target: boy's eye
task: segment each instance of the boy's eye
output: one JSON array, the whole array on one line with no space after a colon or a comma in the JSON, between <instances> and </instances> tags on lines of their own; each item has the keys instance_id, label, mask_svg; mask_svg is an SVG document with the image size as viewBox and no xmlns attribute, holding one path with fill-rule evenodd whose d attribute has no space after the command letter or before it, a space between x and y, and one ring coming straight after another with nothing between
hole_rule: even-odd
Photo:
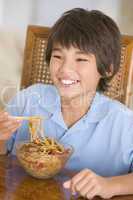
<instances>
[{"instance_id":1,"label":"boy's eye","mask_svg":"<svg viewBox=\"0 0 133 200\"><path fill-rule=\"evenodd\" d=\"M80 58L76 59L78 62L87 62L89 60L87 59Z\"/></svg>"},{"instance_id":2,"label":"boy's eye","mask_svg":"<svg viewBox=\"0 0 133 200\"><path fill-rule=\"evenodd\" d=\"M52 57L59 59L61 59L61 56L59 55L53 55Z\"/></svg>"}]
</instances>

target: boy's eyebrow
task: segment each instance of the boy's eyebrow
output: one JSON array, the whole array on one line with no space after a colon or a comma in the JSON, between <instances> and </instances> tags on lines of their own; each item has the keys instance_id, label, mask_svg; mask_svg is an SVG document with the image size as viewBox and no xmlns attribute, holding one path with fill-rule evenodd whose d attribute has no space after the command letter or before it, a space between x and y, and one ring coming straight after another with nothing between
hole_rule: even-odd
<instances>
[{"instance_id":1,"label":"boy's eyebrow","mask_svg":"<svg viewBox=\"0 0 133 200\"><path fill-rule=\"evenodd\" d=\"M86 52L78 50L78 51L75 52L78 54L86 54Z\"/></svg>"},{"instance_id":2,"label":"boy's eyebrow","mask_svg":"<svg viewBox=\"0 0 133 200\"><path fill-rule=\"evenodd\" d=\"M61 51L61 48L56 48L58 47L54 48L53 47L52 51Z\"/></svg>"},{"instance_id":3,"label":"boy's eyebrow","mask_svg":"<svg viewBox=\"0 0 133 200\"><path fill-rule=\"evenodd\" d=\"M85 55L90 55L91 53L83 51L84 50L78 50L77 49L76 54L82 55L80 54ZM52 53L53 51L57 51L61 52L62 50L62 48L58 47L56 47L52 49Z\"/></svg>"},{"instance_id":4,"label":"boy's eyebrow","mask_svg":"<svg viewBox=\"0 0 133 200\"><path fill-rule=\"evenodd\" d=\"M89 55L91 53L87 52L81 50L77 50L76 53L77 54Z\"/></svg>"}]
</instances>

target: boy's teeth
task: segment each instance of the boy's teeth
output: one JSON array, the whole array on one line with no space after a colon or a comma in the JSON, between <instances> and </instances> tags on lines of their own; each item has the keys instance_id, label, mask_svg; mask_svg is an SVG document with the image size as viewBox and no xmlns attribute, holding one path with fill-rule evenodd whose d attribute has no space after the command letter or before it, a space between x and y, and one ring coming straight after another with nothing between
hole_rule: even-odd
<instances>
[{"instance_id":1,"label":"boy's teeth","mask_svg":"<svg viewBox=\"0 0 133 200\"><path fill-rule=\"evenodd\" d=\"M69 84L67 85L72 84L73 84L77 82L76 80L62 80L60 81L64 84Z\"/></svg>"}]
</instances>

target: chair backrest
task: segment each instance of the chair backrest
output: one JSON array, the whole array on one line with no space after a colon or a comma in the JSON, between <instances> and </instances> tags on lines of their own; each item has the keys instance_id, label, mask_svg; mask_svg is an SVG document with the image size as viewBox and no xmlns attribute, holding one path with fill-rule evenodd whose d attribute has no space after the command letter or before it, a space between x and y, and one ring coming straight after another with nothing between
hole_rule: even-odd
<instances>
[{"instance_id":1,"label":"chair backrest","mask_svg":"<svg viewBox=\"0 0 133 200\"><path fill-rule=\"evenodd\" d=\"M21 84L21 88L25 88L33 84L38 83L52 84L50 77L49 67L47 65L45 61L45 51L47 43L48 36L51 28L38 26L37 25L35 26L28 26L27 33L25 48L24 55L24 61L22 75ZM133 36L122 35L122 47L121 56L120 69L118 72L114 77L110 83L110 86L108 90L105 94L106 95L107 95L111 98L116 99L128 106L130 105L130 101L132 93L133 67Z\"/></svg>"}]
</instances>

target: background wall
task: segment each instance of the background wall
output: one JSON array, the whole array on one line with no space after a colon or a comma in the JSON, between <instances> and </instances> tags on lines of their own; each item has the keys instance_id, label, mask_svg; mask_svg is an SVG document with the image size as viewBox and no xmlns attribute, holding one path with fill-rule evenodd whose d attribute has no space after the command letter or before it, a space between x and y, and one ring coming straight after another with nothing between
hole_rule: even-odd
<instances>
[{"instance_id":1,"label":"background wall","mask_svg":"<svg viewBox=\"0 0 133 200\"><path fill-rule=\"evenodd\" d=\"M0 26L13 29L14 30L25 32L25 27L26 29L27 24L41 24L51 26L62 13L67 10L76 7L81 7L91 9L97 9L101 10L112 17L118 24L120 28L123 33L132 34L133 34L133 24L132 26L133 18L133 1L131 0L98 0L64 0L25 0L21 1L15 0L0 0Z\"/></svg>"},{"instance_id":2,"label":"background wall","mask_svg":"<svg viewBox=\"0 0 133 200\"><path fill-rule=\"evenodd\" d=\"M133 0L97 0L51 0L25 0L21 1L15 0L0 0L0 102L7 100L16 92L16 87L18 90L20 81L23 58L23 53L26 30L28 24L35 24L47 26L51 26L63 12L67 10L75 7L79 7L91 9L98 9L104 12L113 18L117 23L122 33L126 34L133 35ZM11 89L9 93L9 88L13 88Z\"/></svg>"}]
</instances>

